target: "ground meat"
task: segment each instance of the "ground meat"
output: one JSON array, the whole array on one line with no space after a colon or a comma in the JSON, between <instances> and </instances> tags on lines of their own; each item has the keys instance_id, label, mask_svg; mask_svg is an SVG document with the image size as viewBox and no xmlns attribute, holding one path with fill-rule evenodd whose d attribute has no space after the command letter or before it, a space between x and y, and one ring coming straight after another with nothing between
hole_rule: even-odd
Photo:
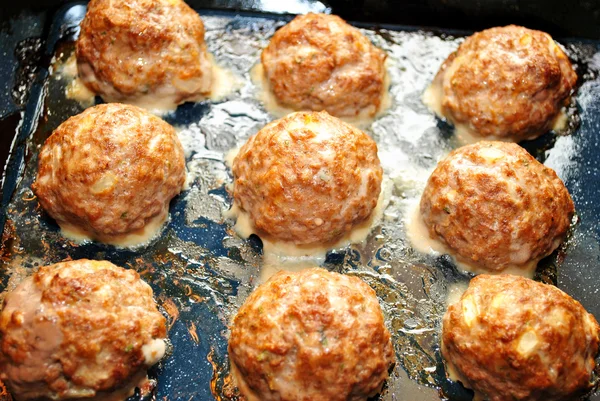
<instances>
[{"instance_id":1,"label":"ground meat","mask_svg":"<svg viewBox=\"0 0 600 401\"><path fill-rule=\"evenodd\" d=\"M461 44L457 51L451 54L439 70L430 90L438 92L432 97L442 104L430 105L453 124L463 126L476 136L497 139L501 138L516 142L537 137L552 128L555 118L571 94L577 78L568 58L547 33L512 25L484 30L469 37Z\"/></svg>"},{"instance_id":2,"label":"ground meat","mask_svg":"<svg viewBox=\"0 0 600 401\"><path fill-rule=\"evenodd\" d=\"M420 210L431 237L442 241L459 261L489 272L499 272L509 267L517 267L534 270L538 261L553 252L564 239L571 222L575 206L563 183L553 170L541 164L519 145L512 143L483 141L456 149L440 162L430 177L421 199Z\"/></svg>"},{"instance_id":3,"label":"ground meat","mask_svg":"<svg viewBox=\"0 0 600 401\"><path fill-rule=\"evenodd\" d=\"M374 46L358 29L351 26L337 16L331 15L310 13L305 15L299 15L287 25L277 31L263 52L261 58L264 72L275 97L281 105L296 110L304 110L327 111L334 116L354 116L363 113L372 117L380 107L384 90L386 53Z\"/></svg>"},{"instance_id":4,"label":"ground meat","mask_svg":"<svg viewBox=\"0 0 600 401\"><path fill-rule=\"evenodd\" d=\"M281 271L255 290L240 309L232 322L228 351L241 392L250 400L277 401L309 400L316 401L363 401L379 392L395 359L389 332L385 326L383 315L374 291L358 278L329 272L318 267L293 273Z\"/></svg>"},{"instance_id":5,"label":"ground meat","mask_svg":"<svg viewBox=\"0 0 600 401\"><path fill-rule=\"evenodd\" d=\"M368 219L377 203L381 188L382 170L377 154L377 145L368 135L346 123L324 112L296 112L269 124L248 140L234 160L233 165L234 185L233 194L235 202L242 210L248 212L259 235L267 235L279 240L301 244L314 244L327 243L338 239L358 224Z\"/></svg>"},{"instance_id":6,"label":"ground meat","mask_svg":"<svg viewBox=\"0 0 600 401\"><path fill-rule=\"evenodd\" d=\"M88 5L88 10L81 24L81 30L77 42L76 53L79 75L85 85L108 102L118 101L150 107L172 109L182 102L202 99L211 92L212 80L212 66L209 60L204 39L204 25L199 15L181 0L91 0Z\"/></svg>"},{"instance_id":7,"label":"ground meat","mask_svg":"<svg viewBox=\"0 0 600 401\"><path fill-rule=\"evenodd\" d=\"M185 181L185 160L182 146L173 127L162 120L137 107L119 104L104 104L86 110L62 123L46 141L39 155L38 173L33 189L41 205L62 228L75 229L94 239L111 243L128 234L142 230L149 221L158 219L161 223L166 219L170 200L181 191Z\"/></svg>"},{"instance_id":8,"label":"ground meat","mask_svg":"<svg viewBox=\"0 0 600 401\"><path fill-rule=\"evenodd\" d=\"M76 398L94 400L114 391L130 391L145 380L147 369L164 356L166 332L165 318L157 309L151 288L143 282L135 271L123 269L105 261L94 261L82 259L42 267L7 295L0 316L0 378L7 386L17 400L49 399L60 400Z\"/></svg>"},{"instance_id":9,"label":"ground meat","mask_svg":"<svg viewBox=\"0 0 600 401\"><path fill-rule=\"evenodd\" d=\"M591 378L599 343L599 327L595 318L584 310L581 304L554 286L543 284L523 277L504 275L480 275L473 279L460 301L450 306L443 320L442 345L441 350L449 371L467 387L471 388L483 399L493 401L527 400L532 401L564 401L577 399L591 388Z\"/></svg>"}]
</instances>

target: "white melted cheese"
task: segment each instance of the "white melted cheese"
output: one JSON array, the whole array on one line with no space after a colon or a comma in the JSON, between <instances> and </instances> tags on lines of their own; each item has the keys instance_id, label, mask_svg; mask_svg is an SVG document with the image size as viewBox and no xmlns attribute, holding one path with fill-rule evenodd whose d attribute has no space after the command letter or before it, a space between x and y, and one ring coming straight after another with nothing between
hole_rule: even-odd
<instances>
[{"instance_id":1,"label":"white melted cheese","mask_svg":"<svg viewBox=\"0 0 600 401\"><path fill-rule=\"evenodd\" d=\"M442 106L442 93L441 86L438 82L434 80L432 84L427 87L422 96L422 101L424 105L425 105L438 116L443 119Z\"/></svg>"},{"instance_id":2,"label":"white melted cheese","mask_svg":"<svg viewBox=\"0 0 600 401\"><path fill-rule=\"evenodd\" d=\"M460 301L462 296L468 287L468 282L458 282L456 283L452 283L448 285L447 295L446 300L446 305L447 307Z\"/></svg>"}]
</instances>

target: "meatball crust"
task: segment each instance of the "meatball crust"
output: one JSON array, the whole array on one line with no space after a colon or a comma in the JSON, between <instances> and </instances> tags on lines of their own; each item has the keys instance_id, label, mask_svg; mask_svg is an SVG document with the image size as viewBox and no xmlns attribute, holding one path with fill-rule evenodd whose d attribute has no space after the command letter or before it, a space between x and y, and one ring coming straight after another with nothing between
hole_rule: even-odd
<instances>
[{"instance_id":1,"label":"meatball crust","mask_svg":"<svg viewBox=\"0 0 600 401\"><path fill-rule=\"evenodd\" d=\"M309 13L295 17L292 21L277 31L260 56L265 76L276 99L281 105L296 110L305 110L326 111L338 117L348 117L355 116L363 112L370 116L375 115L380 106L385 87L385 53L376 47L357 29L348 24L338 16L333 15Z\"/></svg>"},{"instance_id":2,"label":"meatball crust","mask_svg":"<svg viewBox=\"0 0 600 401\"><path fill-rule=\"evenodd\" d=\"M475 136L500 138L516 142L537 137L549 130L573 90L577 77L567 56L547 33L512 25L504 27L496 27L476 33L466 39L459 47L442 65L434 81L434 90L441 91L441 114L453 124L466 126Z\"/></svg>"},{"instance_id":3,"label":"meatball crust","mask_svg":"<svg viewBox=\"0 0 600 401\"><path fill-rule=\"evenodd\" d=\"M166 331L165 318L157 309L150 286L143 282L135 271L123 269L108 262L82 259L42 267L7 294L0 316L0 377L17 400L44 399L93 399L125 386L141 372L145 378L146 369L158 361L164 354Z\"/></svg>"},{"instance_id":4,"label":"meatball crust","mask_svg":"<svg viewBox=\"0 0 600 401\"><path fill-rule=\"evenodd\" d=\"M524 400L537 401L561 401L573 400L587 392L591 387L591 378L599 343L599 327L596 319L583 308L581 304L556 287L540 283L523 277L502 274L498 275L481 275L474 278L458 303L450 305L443 319L442 344L441 351L449 370L454 372L466 387L470 387L485 400L494 401Z\"/></svg>"},{"instance_id":5,"label":"meatball crust","mask_svg":"<svg viewBox=\"0 0 600 401\"><path fill-rule=\"evenodd\" d=\"M188 100L199 100L210 93L212 82L212 66L208 56L204 39L205 30L201 17L182 0L91 0L81 26L80 34L76 44L76 53L79 76L87 87L108 102L118 101L137 104L152 103L152 98L164 101L167 109Z\"/></svg>"},{"instance_id":6,"label":"meatball crust","mask_svg":"<svg viewBox=\"0 0 600 401\"><path fill-rule=\"evenodd\" d=\"M383 315L374 291L366 283L355 277L329 272L320 268L313 268L294 273L281 271L253 292L239 310L233 320L228 348L230 359L237 370L247 389L262 401L278 401L307 400L320 401L365 400L379 392L395 359L389 332L385 326Z\"/></svg>"},{"instance_id":7,"label":"meatball crust","mask_svg":"<svg viewBox=\"0 0 600 401\"><path fill-rule=\"evenodd\" d=\"M236 204L243 210L248 212L259 235L266 234L278 240L300 244L327 243L338 239L358 224L368 219L376 206L381 189L382 171L377 153L377 145L367 134L324 112L296 112L268 124L242 146L233 163L234 188L233 195Z\"/></svg>"},{"instance_id":8,"label":"meatball crust","mask_svg":"<svg viewBox=\"0 0 600 401\"><path fill-rule=\"evenodd\" d=\"M88 109L62 123L46 141L40 153L37 178L32 187L41 205L58 223L62 228L75 228L93 239L110 242L124 235L143 229L148 222L154 219L166 219L170 200L181 191L186 178L184 151L173 127L159 118L135 106L116 104L102 104Z\"/></svg>"},{"instance_id":9,"label":"meatball crust","mask_svg":"<svg viewBox=\"0 0 600 401\"><path fill-rule=\"evenodd\" d=\"M448 247L458 261L487 272L500 272L510 267L535 270L537 262L554 251L564 239L569 228L574 211L574 204L564 184L552 169L538 162L525 149L514 143L483 141L456 149L440 162L430 177L420 201L420 212L431 237L440 241Z\"/></svg>"}]
</instances>

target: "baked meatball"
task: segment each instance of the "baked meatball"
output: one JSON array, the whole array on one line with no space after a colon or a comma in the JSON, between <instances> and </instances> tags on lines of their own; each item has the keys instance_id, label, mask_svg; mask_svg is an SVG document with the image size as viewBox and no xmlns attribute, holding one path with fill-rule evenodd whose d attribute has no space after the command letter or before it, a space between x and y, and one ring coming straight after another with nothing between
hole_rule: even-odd
<instances>
[{"instance_id":1,"label":"baked meatball","mask_svg":"<svg viewBox=\"0 0 600 401\"><path fill-rule=\"evenodd\" d=\"M591 388L591 378L599 343L599 327L596 319L583 308L581 304L554 286L543 284L523 277L503 274L499 275L481 275L471 280L470 286L457 303L450 305L443 319L441 351L449 372L483 399L491 401L564 401L576 399Z\"/></svg>"},{"instance_id":2,"label":"baked meatball","mask_svg":"<svg viewBox=\"0 0 600 401\"><path fill-rule=\"evenodd\" d=\"M299 15L275 33L269 44L262 53L261 58L264 74L275 97L282 106L296 110L325 110L338 117L349 117L359 115L374 116L380 107L384 90L386 54L375 46L357 29L348 24L338 16L311 13L304 15Z\"/></svg>"},{"instance_id":3,"label":"baked meatball","mask_svg":"<svg viewBox=\"0 0 600 401\"><path fill-rule=\"evenodd\" d=\"M204 36L204 25L199 15L181 0L91 0L81 26L80 34L76 46L76 54L79 77L87 87L108 102L126 102L153 109L173 109L180 103L199 100L210 94L212 82L212 65L208 57Z\"/></svg>"},{"instance_id":4,"label":"baked meatball","mask_svg":"<svg viewBox=\"0 0 600 401\"><path fill-rule=\"evenodd\" d=\"M301 400L326 401L365 400L379 392L395 359L393 348L375 292L358 278L329 272L318 267L296 272L280 272L255 290L244 303L233 320L228 347L229 355L234 375L241 392L250 400L273 401L290 401Z\"/></svg>"},{"instance_id":5,"label":"baked meatball","mask_svg":"<svg viewBox=\"0 0 600 401\"><path fill-rule=\"evenodd\" d=\"M166 325L164 317L157 309L150 286L143 282L135 271L123 269L108 262L82 259L42 267L6 295L3 308L0 314L0 378L18 401L40 399L56 400L79 399L99 400L113 392L121 396L115 399L123 399L132 394L135 387L147 385L146 370L160 360L165 352Z\"/></svg>"},{"instance_id":6,"label":"baked meatball","mask_svg":"<svg viewBox=\"0 0 600 401\"><path fill-rule=\"evenodd\" d=\"M484 272L500 272L510 267L533 271L540 259L552 253L562 242L570 225L575 206L563 183L553 170L539 163L524 149L513 143L482 141L455 150L440 162L430 177L420 201L420 213L431 237L444 243L458 261Z\"/></svg>"},{"instance_id":7,"label":"baked meatball","mask_svg":"<svg viewBox=\"0 0 600 401\"><path fill-rule=\"evenodd\" d=\"M278 240L298 244L322 244L337 240L358 224L368 219L377 204L381 188L382 170L377 153L377 145L368 135L348 124L324 112L296 112L268 124L244 144L233 162L234 189L233 194L235 204L249 214L258 235L266 235Z\"/></svg>"},{"instance_id":8,"label":"baked meatball","mask_svg":"<svg viewBox=\"0 0 600 401\"><path fill-rule=\"evenodd\" d=\"M454 125L466 128L473 136L494 139L501 139L516 142L537 137L551 129L560 111L571 94L577 78L568 58L547 33L512 25L484 30L468 37L442 65L430 89L429 103L432 108Z\"/></svg>"},{"instance_id":9,"label":"baked meatball","mask_svg":"<svg viewBox=\"0 0 600 401\"><path fill-rule=\"evenodd\" d=\"M70 118L59 126L46 141L40 153L37 178L32 187L42 207L54 218L64 231L80 234L91 239L117 244L123 242L127 245L131 237L143 233L147 227L159 226L167 219L170 200L181 191L186 178L184 151L174 128L159 118L137 107L119 104L104 104L88 109L80 114Z\"/></svg>"}]
</instances>

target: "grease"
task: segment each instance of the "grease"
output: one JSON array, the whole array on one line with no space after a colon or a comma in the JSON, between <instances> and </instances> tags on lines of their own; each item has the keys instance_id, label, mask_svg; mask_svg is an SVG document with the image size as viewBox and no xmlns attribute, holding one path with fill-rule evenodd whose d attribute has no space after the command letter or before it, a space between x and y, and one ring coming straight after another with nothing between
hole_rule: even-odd
<instances>
[{"instance_id":1,"label":"grease","mask_svg":"<svg viewBox=\"0 0 600 401\"><path fill-rule=\"evenodd\" d=\"M98 241L106 244L113 245L118 248L127 248L134 249L146 245L154 240L161 233L164 226L168 219L168 211L166 210L160 214L149 219L141 229L126 234L116 235L108 235L92 234L80 228L67 223L60 224L62 235L76 243L81 244L93 241Z\"/></svg>"},{"instance_id":2,"label":"grease","mask_svg":"<svg viewBox=\"0 0 600 401\"><path fill-rule=\"evenodd\" d=\"M504 137L492 135L482 136L473 129L470 124L464 123L457 123L443 113L443 92L442 81L438 76L423 93L421 99L423 103L439 118L452 124L453 126L453 135L457 146L462 146L472 144L484 140L491 141L514 142L511 137ZM561 134L567 132L569 127L569 114L564 106L553 119L550 129L556 133ZM522 140L532 140L542 135L537 133Z\"/></svg>"},{"instance_id":3,"label":"grease","mask_svg":"<svg viewBox=\"0 0 600 401\"><path fill-rule=\"evenodd\" d=\"M325 261L327 253L332 250L339 250L347 247L352 244L364 242L375 227L381 222L384 212L390 201L392 187L390 179L384 178L377 204L367 220L355 226L339 240L329 244L307 245L298 245L293 243L280 241L269 237L261 233L259 236L263 244L264 261L260 276L261 283L265 281L280 270L298 271L304 268L322 265ZM223 214L226 219L236 219L234 229L240 237L247 238L254 234L258 234L252 222L250 215L234 203L231 209Z\"/></svg>"},{"instance_id":4,"label":"grease","mask_svg":"<svg viewBox=\"0 0 600 401\"><path fill-rule=\"evenodd\" d=\"M66 89L66 98L75 100L80 103L83 108L93 106L96 94L87 87L79 76L76 57L74 51L64 63L58 62L54 67L57 74L57 78L63 78L67 80ZM212 78L210 94L199 96L188 101L195 102L209 100L217 102L222 101L243 86L243 80L231 71L219 65L215 60L212 54L208 54L208 60L212 69ZM155 89L155 93L129 98L125 102L148 110L157 115L164 115L175 110L181 102L177 100L179 94L170 94L171 88L168 84ZM105 99L108 101L117 101L112 99Z\"/></svg>"}]
</instances>

